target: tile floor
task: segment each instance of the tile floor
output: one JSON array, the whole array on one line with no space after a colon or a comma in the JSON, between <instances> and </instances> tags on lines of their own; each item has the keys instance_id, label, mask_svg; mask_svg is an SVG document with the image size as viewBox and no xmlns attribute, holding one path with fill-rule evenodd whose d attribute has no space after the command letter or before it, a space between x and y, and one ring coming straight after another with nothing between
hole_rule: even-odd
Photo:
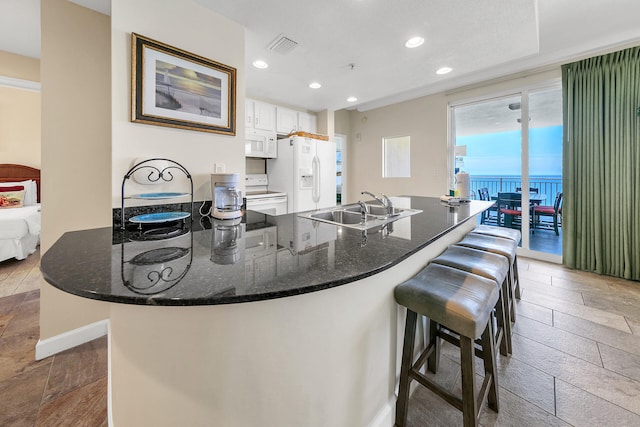
<instances>
[{"instance_id":1,"label":"tile floor","mask_svg":"<svg viewBox=\"0 0 640 427\"><path fill-rule=\"evenodd\" d=\"M640 283L575 271L552 264L526 259L519 259L519 268L522 284L522 299L517 305L517 321L514 328L512 356L498 358L500 409L499 415L485 407L479 420L483 426L640 426ZM461 413L440 403L439 399L425 389L418 388L410 401L409 426L449 426L462 425ZM442 355L440 372L435 378L442 384L457 392L461 390L458 349L445 342ZM483 370L481 363L477 358L476 370L480 381Z\"/></svg>"},{"instance_id":2,"label":"tile floor","mask_svg":"<svg viewBox=\"0 0 640 427\"><path fill-rule=\"evenodd\" d=\"M517 306L518 314L513 336L514 354L510 357L499 357L500 414L486 408L482 411L481 424L488 426L640 426L640 283L569 270L557 265L526 259L519 261L523 295ZM106 339L102 338L41 361L34 361L34 347L38 337L39 286L42 280L38 267L38 253L24 261L0 261L0 397L0 426L107 426L107 358ZM418 388L411 398L409 416L410 426L457 426L462 424L461 414L424 389ZM437 380L454 390L460 389L457 349L445 343ZM482 373L481 364L477 363L478 375Z\"/></svg>"},{"instance_id":3,"label":"tile floor","mask_svg":"<svg viewBox=\"0 0 640 427\"><path fill-rule=\"evenodd\" d=\"M33 426L52 427L56 426L93 427L107 426L107 339L104 337L40 361L35 361L35 345L39 337L39 288L43 280L38 267L40 258L37 253L23 261L9 260L0 263L0 427Z\"/></svg>"}]
</instances>

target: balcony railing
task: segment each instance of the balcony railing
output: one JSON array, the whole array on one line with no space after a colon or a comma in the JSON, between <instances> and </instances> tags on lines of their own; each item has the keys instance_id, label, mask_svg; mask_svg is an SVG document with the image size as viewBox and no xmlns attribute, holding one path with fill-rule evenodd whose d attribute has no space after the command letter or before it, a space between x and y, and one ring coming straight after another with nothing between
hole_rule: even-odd
<instances>
[{"instance_id":1,"label":"balcony railing","mask_svg":"<svg viewBox=\"0 0 640 427\"><path fill-rule=\"evenodd\" d=\"M470 190L473 198L478 199L478 189L484 187L488 188L489 194L494 195L500 192L515 192L517 187L522 187L521 177L482 176L478 176L470 175ZM562 177L531 177L529 183L529 188L538 188L538 193L547 195L546 204L551 204L555 198L555 196L558 192L562 192Z\"/></svg>"}]
</instances>

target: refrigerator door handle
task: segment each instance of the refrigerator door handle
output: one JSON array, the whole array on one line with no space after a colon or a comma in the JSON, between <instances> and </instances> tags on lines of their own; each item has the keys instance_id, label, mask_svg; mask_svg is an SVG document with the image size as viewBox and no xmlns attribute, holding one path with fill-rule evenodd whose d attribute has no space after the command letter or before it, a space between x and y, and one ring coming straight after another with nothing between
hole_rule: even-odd
<instances>
[{"instance_id":1,"label":"refrigerator door handle","mask_svg":"<svg viewBox=\"0 0 640 427\"><path fill-rule=\"evenodd\" d=\"M319 158L315 155L312 161L313 179L312 198L314 203L319 203L320 199L320 184L321 186L320 179L320 167L321 167Z\"/></svg>"}]
</instances>

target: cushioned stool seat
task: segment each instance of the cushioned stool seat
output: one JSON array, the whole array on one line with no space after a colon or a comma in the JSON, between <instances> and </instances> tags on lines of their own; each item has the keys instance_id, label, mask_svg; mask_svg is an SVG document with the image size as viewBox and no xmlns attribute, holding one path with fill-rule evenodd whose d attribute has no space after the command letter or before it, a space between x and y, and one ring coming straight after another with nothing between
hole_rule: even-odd
<instances>
[{"instance_id":1,"label":"cushioned stool seat","mask_svg":"<svg viewBox=\"0 0 640 427\"><path fill-rule=\"evenodd\" d=\"M519 230L501 227L490 226L484 225L479 225L471 231L472 233L483 234L494 236L498 237L509 238L513 240L517 243L519 243L521 239L521 233Z\"/></svg>"},{"instance_id":2,"label":"cushioned stool seat","mask_svg":"<svg viewBox=\"0 0 640 427\"><path fill-rule=\"evenodd\" d=\"M479 225L471 232L477 234L481 234L498 237L508 238L514 240L519 245L521 238L521 232L518 230L501 227L488 226L484 225ZM520 299L521 295L517 261L517 256L516 255L513 265L513 269L514 291L516 299Z\"/></svg>"},{"instance_id":3,"label":"cushioned stool seat","mask_svg":"<svg viewBox=\"0 0 640 427\"><path fill-rule=\"evenodd\" d=\"M509 262L507 258L501 255L462 246L454 246L449 247L444 253L431 261L432 264L438 264L447 266L458 269L484 277L495 281L496 285L500 291L499 299L496 305L496 313L498 330L496 332L496 345L499 346L501 354L506 356L512 352L511 337L511 324L508 312L510 307L509 298L509 282L507 278L509 269Z\"/></svg>"},{"instance_id":4,"label":"cushioned stool seat","mask_svg":"<svg viewBox=\"0 0 640 427\"><path fill-rule=\"evenodd\" d=\"M501 255L507 258L510 266L508 275L509 285L509 300L510 306L509 314L511 322L515 322L516 318L514 298L516 284L514 275L517 247L517 243L513 240L507 238L475 233L469 233L455 245L468 247L474 249L481 250Z\"/></svg>"},{"instance_id":5,"label":"cushioned stool seat","mask_svg":"<svg viewBox=\"0 0 640 427\"><path fill-rule=\"evenodd\" d=\"M498 391L492 313L499 296L498 288L493 280L460 270L436 264L430 264L413 278L397 286L394 293L397 302L407 308L404 342L399 393L396 411L396 426L401 427L405 426L408 409L410 382L414 379L462 411L465 426L477 426L479 413L486 399L491 408L498 412ZM433 351L440 338L444 338L460 347L462 378L462 398L456 396L428 378L419 371L421 367ZM414 364L413 359L417 319L418 313L430 319L438 333ZM485 376L477 400L474 367L474 354L478 354L484 360ZM475 349L474 340L481 336L480 349Z\"/></svg>"}]
</instances>

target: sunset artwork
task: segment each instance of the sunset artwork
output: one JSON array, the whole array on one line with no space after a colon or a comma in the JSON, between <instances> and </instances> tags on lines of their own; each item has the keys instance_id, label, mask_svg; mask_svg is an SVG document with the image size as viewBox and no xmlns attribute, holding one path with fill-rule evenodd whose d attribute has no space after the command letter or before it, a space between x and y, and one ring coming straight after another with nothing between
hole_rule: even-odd
<instances>
[{"instance_id":1,"label":"sunset artwork","mask_svg":"<svg viewBox=\"0 0 640 427\"><path fill-rule=\"evenodd\" d=\"M171 64L160 60L156 60L156 107L216 118L221 118L221 79L196 71Z\"/></svg>"},{"instance_id":2,"label":"sunset artwork","mask_svg":"<svg viewBox=\"0 0 640 427\"><path fill-rule=\"evenodd\" d=\"M236 135L236 69L232 67L193 53L132 33L131 108L131 118L133 122L205 132L210 132L228 135Z\"/></svg>"}]
</instances>

